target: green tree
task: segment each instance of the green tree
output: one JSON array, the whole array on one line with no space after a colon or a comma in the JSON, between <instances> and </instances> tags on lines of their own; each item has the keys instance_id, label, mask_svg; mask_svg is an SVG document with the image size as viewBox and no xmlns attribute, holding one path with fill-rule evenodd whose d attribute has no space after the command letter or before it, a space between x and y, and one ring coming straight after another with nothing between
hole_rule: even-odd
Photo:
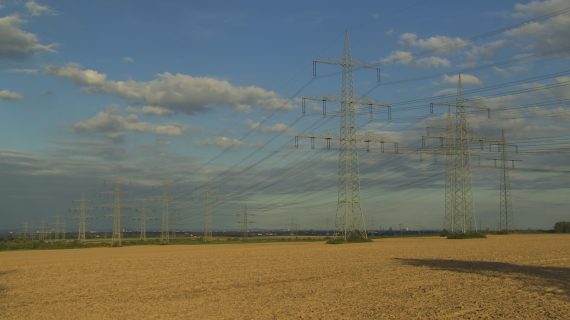
<instances>
[{"instance_id":1,"label":"green tree","mask_svg":"<svg viewBox=\"0 0 570 320\"><path fill-rule=\"evenodd\" d=\"M561 221L554 224L554 231L557 233L570 233L570 221Z\"/></svg>"}]
</instances>

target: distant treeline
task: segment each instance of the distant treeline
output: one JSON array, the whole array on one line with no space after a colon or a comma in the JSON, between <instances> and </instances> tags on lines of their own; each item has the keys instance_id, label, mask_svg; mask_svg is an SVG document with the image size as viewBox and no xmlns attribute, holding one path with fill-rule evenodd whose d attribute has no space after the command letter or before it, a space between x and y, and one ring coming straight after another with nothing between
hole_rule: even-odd
<instances>
[{"instance_id":1,"label":"distant treeline","mask_svg":"<svg viewBox=\"0 0 570 320\"><path fill-rule=\"evenodd\" d=\"M570 233L570 221L563 221L555 223L554 228L554 232L559 233Z\"/></svg>"}]
</instances>

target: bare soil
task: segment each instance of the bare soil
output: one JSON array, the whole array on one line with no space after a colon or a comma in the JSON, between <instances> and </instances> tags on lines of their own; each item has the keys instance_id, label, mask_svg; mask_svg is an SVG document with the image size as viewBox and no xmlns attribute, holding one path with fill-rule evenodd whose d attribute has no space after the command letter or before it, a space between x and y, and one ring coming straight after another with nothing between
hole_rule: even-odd
<instances>
[{"instance_id":1,"label":"bare soil","mask_svg":"<svg viewBox=\"0 0 570 320\"><path fill-rule=\"evenodd\" d=\"M492 235L485 239L450 240L441 238L404 238L376 240L372 243L329 245L322 243L289 243L157 246L34 251L0 252L0 319L559 319L570 319L570 235Z\"/></svg>"}]
</instances>

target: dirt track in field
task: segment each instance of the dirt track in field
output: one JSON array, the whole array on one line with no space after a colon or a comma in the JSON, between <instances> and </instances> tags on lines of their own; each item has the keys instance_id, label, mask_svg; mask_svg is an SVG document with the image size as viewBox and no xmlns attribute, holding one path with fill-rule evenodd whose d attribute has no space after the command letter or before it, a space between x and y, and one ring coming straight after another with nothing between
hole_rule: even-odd
<instances>
[{"instance_id":1,"label":"dirt track in field","mask_svg":"<svg viewBox=\"0 0 570 320\"><path fill-rule=\"evenodd\" d=\"M570 315L570 235L509 235L490 237L486 239L450 240L438 238L381 239L371 243L340 245L328 245L321 243L291 243L155 246L36 251L0 252L0 319L419 319L567 319Z\"/></svg>"}]
</instances>

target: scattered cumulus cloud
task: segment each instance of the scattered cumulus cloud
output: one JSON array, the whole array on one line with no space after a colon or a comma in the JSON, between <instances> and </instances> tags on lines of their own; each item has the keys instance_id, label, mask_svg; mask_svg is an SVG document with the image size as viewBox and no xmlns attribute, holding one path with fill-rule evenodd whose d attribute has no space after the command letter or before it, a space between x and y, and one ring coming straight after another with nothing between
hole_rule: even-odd
<instances>
[{"instance_id":1,"label":"scattered cumulus cloud","mask_svg":"<svg viewBox=\"0 0 570 320\"><path fill-rule=\"evenodd\" d=\"M52 15L56 15L59 13L50 7L46 5L42 5L33 0L30 0L25 3L25 6L28 10L32 16Z\"/></svg>"},{"instance_id":2,"label":"scattered cumulus cloud","mask_svg":"<svg viewBox=\"0 0 570 320\"><path fill-rule=\"evenodd\" d=\"M170 110L174 112L181 112L191 114L208 111L214 106L228 107L241 112L249 112L254 107L269 110L290 110L295 107L274 92L254 86L236 86L227 81L209 77L196 77L179 73L161 73L153 80L146 82L141 82L132 80L122 81L109 80L105 74L91 69L85 69L77 64L69 64L63 67L49 66L45 68L46 73L71 80L85 92L93 94L107 94L126 99L135 103L142 103Z\"/></svg>"},{"instance_id":3,"label":"scattered cumulus cloud","mask_svg":"<svg viewBox=\"0 0 570 320\"><path fill-rule=\"evenodd\" d=\"M416 65L424 67L450 67L451 65L450 61L447 59L439 57L432 56L432 57L421 58L416 60Z\"/></svg>"},{"instance_id":4,"label":"scattered cumulus cloud","mask_svg":"<svg viewBox=\"0 0 570 320\"><path fill-rule=\"evenodd\" d=\"M131 63L135 63L135 62L134 58L130 57L123 57L123 62L133 64Z\"/></svg>"},{"instance_id":5,"label":"scattered cumulus cloud","mask_svg":"<svg viewBox=\"0 0 570 320\"><path fill-rule=\"evenodd\" d=\"M244 120L244 124L251 129L255 130L259 132L268 133L279 133L284 132L289 133L293 132L293 129L283 123L276 123L270 126L264 126L259 122L254 121L250 119Z\"/></svg>"},{"instance_id":6,"label":"scattered cumulus cloud","mask_svg":"<svg viewBox=\"0 0 570 320\"><path fill-rule=\"evenodd\" d=\"M143 106L142 109L142 113L147 114L160 116L165 115L171 114L172 112L168 109L160 107L152 106Z\"/></svg>"},{"instance_id":7,"label":"scattered cumulus cloud","mask_svg":"<svg viewBox=\"0 0 570 320\"><path fill-rule=\"evenodd\" d=\"M28 74L35 74L39 72L41 70L34 68L11 68L13 69L8 69L7 72L11 73Z\"/></svg>"},{"instance_id":8,"label":"scattered cumulus cloud","mask_svg":"<svg viewBox=\"0 0 570 320\"><path fill-rule=\"evenodd\" d=\"M526 45L533 51L540 54L548 54L570 56L570 47L567 40L570 36L570 17L567 13L553 16L545 20L530 22L505 32L506 36L519 41ZM568 0L548 0L546 1L534 1L524 4L515 4L514 17L533 18L549 13L556 12L568 7Z\"/></svg>"},{"instance_id":9,"label":"scattered cumulus cloud","mask_svg":"<svg viewBox=\"0 0 570 320\"><path fill-rule=\"evenodd\" d=\"M433 56L416 59L413 53L406 51L399 51L401 50L392 52L388 57L381 59L381 63L388 64L394 64L413 65L423 67L448 67L452 65L449 60L445 58L437 57Z\"/></svg>"},{"instance_id":10,"label":"scattered cumulus cloud","mask_svg":"<svg viewBox=\"0 0 570 320\"><path fill-rule=\"evenodd\" d=\"M400 36L400 44L406 46L420 48L420 49L435 53L453 53L464 47L468 45L467 41L458 37L452 38L445 36L435 36L425 39L419 39L415 33L405 33Z\"/></svg>"},{"instance_id":11,"label":"scattered cumulus cloud","mask_svg":"<svg viewBox=\"0 0 570 320\"><path fill-rule=\"evenodd\" d=\"M137 132L152 133L157 135L172 136L180 136L183 132L182 126L174 124L158 124L141 121L136 114L130 114L126 116L121 115L118 108L111 107L104 111L98 113L89 119L73 124L72 129L78 133L90 132L103 133L112 140L118 141L123 138L126 131Z\"/></svg>"},{"instance_id":12,"label":"scattered cumulus cloud","mask_svg":"<svg viewBox=\"0 0 570 320\"><path fill-rule=\"evenodd\" d=\"M387 64L393 64L397 63L404 64L411 64L415 59L414 55L410 52L406 51L402 51L398 50L393 52L388 56L382 59L381 60L382 63Z\"/></svg>"},{"instance_id":13,"label":"scattered cumulus cloud","mask_svg":"<svg viewBox=\"0 0 570 320\"><path fill-rule=\"evenodd\" d=\"M229 147L233 147L242 145L242 143L239 139L231 138L223 136L219 136L210 140L201 142L204 145L211 145L220 147L224 148Z\"/></svg>"},{"instance_id":14,"label":"scattered cumulus cloud","mask_svg":"<svg viewBox=\"0 0 570 320\"><path fill-rule=\"evenodd\" d=\"M55 44L41 44L35 34L23 30L19 27L26 21L15 15L0 17L0 58L20 59L29 57L38 53L51 52L51 53L55 52Z\"/></svg>"},{"instance_id":15,"label":"scattered cumulus cloud","mask_svg":"<svg viewBox=\"0 0 570 320\"><path fill-rule=\"evenodd\" d=\"M483 83L479 78L473 75L467 74L461 74L461 78L463 86L464 85L482 85ZM457 85L459 77L459 75L454 75L450 76L446 74L445 76L444 74L442 79L443 83Z\"/></svg>"},{"instance_id":16,"label":"scattered cumulus cloud","mask_svg":"<svg viewBox=\"0 0 570 320\"><path fill-rule=\"evenodd\" d=\"M0 99L8 101L18 101L24 98L23 97L21 94L12 91L6 90L0 90Z\"/></svg>"}]
</instances>

